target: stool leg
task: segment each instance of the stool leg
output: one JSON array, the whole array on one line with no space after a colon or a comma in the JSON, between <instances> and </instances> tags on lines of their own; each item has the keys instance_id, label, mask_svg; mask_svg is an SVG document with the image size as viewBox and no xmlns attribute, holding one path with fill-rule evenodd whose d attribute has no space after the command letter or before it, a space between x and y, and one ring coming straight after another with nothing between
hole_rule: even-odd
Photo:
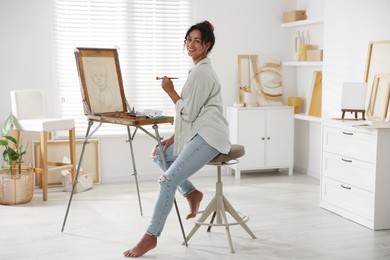
<instances>
[{"instance_id":1,"label":"stool leg","mask_svg":"<svg viewBox=\"0 0 390 260\"><path fill-rule=\"evenodd\" d=\"M40 167L42 170L41 180L42 184L43 201L47 201L48 183L48 175L47 156L48 158L47 151L47 144L48 134L46 131L42 131L40 135L41 135L40 140Z\"/></svg>"},{"instance_id":2,"label":"stool leg","mask_svg":"<svg viewBox=\"0 0 390 260\"><path fill-rule=\"evenodd\" d=\"M226 209L233 218L238 222L242 220L242 219L237 212L226 198L224 196L224 203L226 207ZM249 228L246 224L247 223L241 223L240 225L244 228L253 239L257 238L256 237L252 231Z\"/></svg>"},{"instance_id":3,"label":"stool leg","mask_svg":"<svg viewBox=\"0 0 390 260\"><path fill-rule=\"evenodd\" d=\"M222 195L219 195L217 201L217 212L218 210L217 218L218 220L218 215L220 216L219 218L222 218L222 223L225 224L225 230L228 238L228 242L231 253L232 253L236 252L234 250L230 232L230 230L227 219L225 206L224 203L224 199ZM220 221L219 223L221 223Z\"/></svg>"},{"instance_id":4,"label":"stool leg","mask_svg":"<svg viewBox=\"0 0 390 260\"><path fill-rule=\"evenodd\" d=\"M197 221L198 222L204 223L204 221L208 218L211 213L216 211L216 198L215 196L206 208L200 217ZM190 240L190 239L195 233L199 228L202 225L198 224L195 224L195 225L186 238L187 242Z\"/></svg>"},{"instance_id":5,"label":"stool leg","mask_svg":"<svg viewBox=\"0 0 390 260\"><path fill-rule=\"evenodd\" d=\"M207 232L210 232L211 230L211 226L212 228L211 223L212 225L216 216L216 212L214 211L211 219L210 224L207 230Z\"/></svg>"}]
</instances>

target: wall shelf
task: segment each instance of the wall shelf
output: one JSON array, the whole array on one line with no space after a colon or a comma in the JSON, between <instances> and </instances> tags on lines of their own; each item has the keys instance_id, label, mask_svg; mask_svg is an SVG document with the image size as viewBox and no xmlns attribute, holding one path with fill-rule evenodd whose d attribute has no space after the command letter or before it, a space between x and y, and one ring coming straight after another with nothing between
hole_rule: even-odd
<instances>
[{"instance_id":1,"label":"wall shelf","mask_svg":"<svg viewBox=\"0 0 390 260\"><path fill-rule=\"evenodd\" d=\"M322 122L322 118L320 117L311 116L304 114L295 114L295 119L302 120L306 121L315 122L321 123Z\"/></svg>"},{"instance_id":2,"label":"wall shelf","mask_svg":"<svg viewBox=\"0 0 390 260\"><path fill-rule=\"evenodd\" d=\"M323 23L323 18L318 18L316 19L311 19L298 21L286 23L282 23L281 26L283 28L293 27L302 26L310 25L315 24Z\"/></svg>"},{"instance_id":3,"label":"wall shelf","mask_svg":"<svg viewBox=\"0 0 390 260\"><path fill-rule=\"evenodd\" d=\"M283 64L281 65L286 66L322 66L323 62L321 61L286 61L281 63Z\"/></svg>"}]
</instances>

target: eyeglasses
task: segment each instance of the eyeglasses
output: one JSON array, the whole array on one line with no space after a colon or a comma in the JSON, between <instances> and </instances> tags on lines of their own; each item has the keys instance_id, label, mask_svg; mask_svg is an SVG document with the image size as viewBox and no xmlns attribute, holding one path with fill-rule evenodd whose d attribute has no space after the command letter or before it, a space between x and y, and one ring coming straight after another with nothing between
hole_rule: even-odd
<instances>
[{"instance_id":1,"label":"eyeglasses","mask_svg":"<svg viewBox=\"0 0 390 260\"><path fill-rule=\"evenodd\" d=\"M185 40L185 44L189 44L192 43L196 45L201 45L202 43L201 39L197 38L193 39L191 37L187 37Z\"/></svg>"}]
</instances>

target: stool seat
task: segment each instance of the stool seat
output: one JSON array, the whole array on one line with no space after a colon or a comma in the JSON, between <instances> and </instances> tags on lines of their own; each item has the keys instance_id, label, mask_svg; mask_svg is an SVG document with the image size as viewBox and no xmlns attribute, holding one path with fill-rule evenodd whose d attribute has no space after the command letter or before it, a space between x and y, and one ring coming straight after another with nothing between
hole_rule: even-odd
<instances>
[{"instance_id":1,"label":"stool seat","mask_svg":"<svg viewBox=\"0 0 390 260\"><path fill-rule=\"evenodd\" d=\"M244 146L237 144L233 144L232 143L230 152L227 154L223 154L221 153L212 159L209 163L209 164L213 165L226 163L227 162L241 157L245 155L245 150Z\"/></svg>"},{"instance_id":2,"label":"stool seat","mask_svg":"<svg viewBox=\"0 0 390 260\"><path fill-rule=\"evenodd\" d=\"M249 219L248 215L237 212L229 201L225 197L223 194L223 190L221 178L221 166L239 163L237 159L241 157L245 154L245 150L244 146L237 144L232 144L230 152L227 154L219 154L208 163L210 165L217 166L217 178L215 195L204 211L199 211L200 217L195 221L195 225L187 237L187 242L194 235L201 225L205 225L209 226L207 230L209 232L212 226L221 226L225 227L230 250L234 254L234 250L229 227L233 225L241 225L254 240L256 237L246 224ZM233 221L229 221L226 213L228 212L233 219ZM208 224L205 221L212 214L211 220ZM212 222L216 219L216 223Z\"/></svg>"}]
</instances>

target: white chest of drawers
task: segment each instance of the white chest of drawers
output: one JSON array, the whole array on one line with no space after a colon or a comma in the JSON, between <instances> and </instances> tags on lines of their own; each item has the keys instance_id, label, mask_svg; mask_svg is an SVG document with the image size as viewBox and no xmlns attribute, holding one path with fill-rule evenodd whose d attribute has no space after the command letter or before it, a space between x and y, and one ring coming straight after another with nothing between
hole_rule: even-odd
<instances>
[{"instance_id":1,"label":"white chest of drawers","mask_svg":"<svg viewBox=\"0 0 390 260\"><path fill-rule=\"evenodd\" d=\"M321 183L321 199L320 203L321 207L347 218L374 230L385 229L390 229L390 128L364 129L355 127L348 123L337 121L323 122L322 130L323 135L322 156Z\"/></svg>"}]
</instances>

